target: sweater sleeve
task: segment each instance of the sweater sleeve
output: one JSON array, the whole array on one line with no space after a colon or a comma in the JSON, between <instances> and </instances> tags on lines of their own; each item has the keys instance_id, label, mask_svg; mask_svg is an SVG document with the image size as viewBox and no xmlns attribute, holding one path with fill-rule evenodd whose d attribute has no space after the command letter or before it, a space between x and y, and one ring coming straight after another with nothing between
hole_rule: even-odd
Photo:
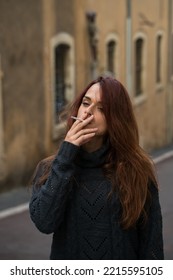
<instances>
[{"instance_id":1,"label":"sweater sleeve","mask_svg":"<svg viewBox=\"0 0 173 280\"><path fill-rule=\"evenodd\" d=\"M164 259L163 244L162 223L162 217L160 204L159 199L158 189L153 185L151 184L150 188L151 198L151 203L150 207L148 211L148 217L146 223L147 224L141 225L139 227L139 236L140 244L139 255L139 259L148 260L160 260Z\"/></svg>"},{"instance_id":2,"label":"sweater sleeve","mask_svg":"<svg viewBox=\"0 0 173 280\"><path fill-rule=\"evenodd\" d=\"M52 163L51 168L50 174L45 184L40 187L36 187L36 183L41 174L39 167L33 187L32 195L29 206L30 214L32 220L40 231L44 233L52 233L60 224L63 219L66 207L68 195L72 187L71 179L74 173L75 169L74 160L76 157L79 147L68 142L64 141L61 146L57 155Z\"/></svg>"}]
</instances>

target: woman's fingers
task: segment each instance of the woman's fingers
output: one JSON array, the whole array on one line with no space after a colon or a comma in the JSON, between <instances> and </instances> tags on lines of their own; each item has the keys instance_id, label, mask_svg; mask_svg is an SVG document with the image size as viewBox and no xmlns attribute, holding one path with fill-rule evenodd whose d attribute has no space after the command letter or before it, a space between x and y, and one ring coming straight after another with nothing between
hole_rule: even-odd
<instances>
[{"instance_id":1,"label":"woman's fingers","mask_svg":"<svg viewBox=\"0 0 173 280\"><path fill-rule=\"evenodd\" d=\"M83 119L83 121L79 120L76 120L72 126L71 129L74 129L75 133L83 128L92 121L93 117L93 115L92 115L86 119Z\"/></svg>"},{"instance_id":2,"label":"woman's fingers","mask_svg":"<svg viewBox=\"0 0 173 280\"><path fill-rule=\"evenodd\" d=\"M90 128L86 129L83 129L74 134L73 131L69 131L66 136L65 140L77 145L82 145L85 140L89 138L93 137L98 129L96 128Z\"/></svg>"},{"instance_id":3,"label":"woman's fingers","mask_svg":"<svg viewBox=\"0 0 173 280\"><path fill-rule=\"evenodd\" d=\"M89 129L83 129L81 130L77 133L76 133L74 137L75 137L75 139L81 138L79 137L92 133L94 133L99 129L95 128L91 128Z\"/></svg>"},{"instance_id":4,"label":"woman's fingers","mask_svg":"<svg viewBox=\"0 0 173 280\"><path fill-rule=\"evenodd\" d=\"M65 141L67 141L79 146L82 145L88 141L93 137L94 137L97 130L97 128L84 128L92 121L93 117L94 116L90 116L82 121L80 120L76 120L69 131L68 132L66 136Z\"/></svg>"},{"instance_id":5,"label":"woman's fingers","mask_svg":"<svg viewBox=\"0 0 173 280\"><path fill-rule=\"evenodd\" d=\"M80 146L84 144L90 140L91 138L95 136L96 132L93 130L95 132L90 132L89 134L89 132L85 134L82 134L82 133L78 136L76 136L76 139L73 139L73 144Z\"/></svg>"},{"instance_id":6,"label":"woman's fingers","mask_svg":"<svg viewBox=\"0 0 173 280\"><path fill-rule=\"evenodd\" d=\"M90 141L92 137L96 136L95 135L95 131L94 133L91 133L80 136L81 137L76 140L76 145L80 145L79 146L84 144Z\"/></svg>"}]
</instances>

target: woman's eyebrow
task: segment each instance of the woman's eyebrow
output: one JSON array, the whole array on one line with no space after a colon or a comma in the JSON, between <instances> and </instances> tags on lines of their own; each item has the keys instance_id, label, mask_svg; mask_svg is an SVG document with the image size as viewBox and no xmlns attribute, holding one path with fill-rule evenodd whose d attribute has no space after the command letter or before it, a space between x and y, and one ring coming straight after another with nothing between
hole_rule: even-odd
<instances>
[{"instance_id":1,"label":"woman's eyebrow","mask_svg":"<svg viewBox=\"0 0 173 280\"><path fill-rule=\"evenodd\" d=\"M88 99L86 100L92 101L92 99L88 96L84 96L83 99ZM102 101L98 101L97 103L102 104Z\"/></svg>"},{"instance_id":2,"label":"woman's eyebrow","mask_svg":"<svg viewBox=\"0 0 173 280\"><path fill-rule=\"evenodd\" d=\"M91 100L91 98L87 96L84 96L83 99L85 98L89 100Z\"/></svg>"}]
</instances>

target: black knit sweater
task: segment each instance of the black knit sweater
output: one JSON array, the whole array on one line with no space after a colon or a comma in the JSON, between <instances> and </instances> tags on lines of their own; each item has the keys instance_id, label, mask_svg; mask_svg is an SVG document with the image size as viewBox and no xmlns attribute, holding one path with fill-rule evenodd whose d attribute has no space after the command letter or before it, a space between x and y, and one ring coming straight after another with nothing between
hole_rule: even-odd
<instances>
[{"instance_id":1,"label":"black knit sweater","mask_svg":"<svg viewBox=\"0 0 173 280\"><path fill-rule=\"evenodd\" d=\"M137 223L135 228L127 230L123 230L119 223L120 217L120 204L118 198L115 193L109 200L108 195L111 188L111 184L105 177L101 168L105 160L108 147L105 146L93 153L88 153L81 148L70 143L64 141L55 159L52 164L50 175L45 184L40 188L36 187L38 178L42 174L44 167L41 165L38 169L32 196L30 203L30 212L31 218L39 230L44 233L53 233L53 238L50 259L82 259L117 259L121 260L130 259L163 259L162 220L161 212L157 190L154 185L149 187L152 195L152 202L149 211L149 216L145 226Z\"/></svg>"}]
</instances>

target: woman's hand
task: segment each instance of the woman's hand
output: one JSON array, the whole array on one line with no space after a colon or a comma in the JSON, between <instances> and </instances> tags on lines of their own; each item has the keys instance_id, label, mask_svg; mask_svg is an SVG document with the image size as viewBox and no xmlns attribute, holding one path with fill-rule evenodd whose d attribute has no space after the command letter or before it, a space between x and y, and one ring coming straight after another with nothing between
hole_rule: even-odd
<instances>
[{"instance_id":1,"label":"woman's hand","mask_svg":"<svg viewBox=\"0 0 173 280\"><path fill-rule=\"evenodd\" d=\"M65 141L69 142L75 145L80 146L88 142L94 137L97 130L97 128L85 128L92 120L93 119L93 115L92 115L85 119L82 118L83 120L84 121L78 120L75 121L70 129L67 134L65 138Z\"/></svg>"}]
</instances>

